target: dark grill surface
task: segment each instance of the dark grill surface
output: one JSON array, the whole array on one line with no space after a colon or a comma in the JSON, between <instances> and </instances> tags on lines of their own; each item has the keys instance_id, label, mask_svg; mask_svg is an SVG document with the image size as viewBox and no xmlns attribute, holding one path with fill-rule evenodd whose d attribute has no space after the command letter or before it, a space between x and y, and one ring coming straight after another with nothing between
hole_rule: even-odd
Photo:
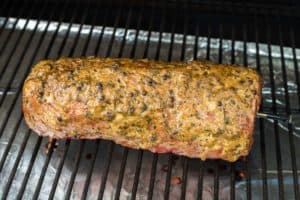
<instances>
[{"instance_id":1,"label":"dark grill surface","mask_svg":"<svg viewBox=\"0 0 300 200\"><path fill-rule=\"evenodd\" d=\"M0 198L5 199L184 199L300 199L299 191L300 143L300 85L298 63L300 58L299 21L299 3L292 1L184 1L176 0L164 1L78 1L63 0L32 1L24 0L20 2L7 0L1 3L0 18L0 164ZM264 78L263 101L261 112L288 117L289 121L283 122L275 120L258 119L255 126L253 150L249 156L234 163L229 163L219 160L202 161L168 154L153 154L147 151L124 148L109 141L98 140L90 141L86 140L58 141L48 142L47 138L39 137L26 126L21 110L21 93L22 85L33 64L42 59L57 58L62 56L74 57L86 56L145 58L170 61L172 60L208 59L221 63L235 63L247 66L251 65L261 72ZM46 155L45 146L49 147Z\"/></svg>"}]
</instances>

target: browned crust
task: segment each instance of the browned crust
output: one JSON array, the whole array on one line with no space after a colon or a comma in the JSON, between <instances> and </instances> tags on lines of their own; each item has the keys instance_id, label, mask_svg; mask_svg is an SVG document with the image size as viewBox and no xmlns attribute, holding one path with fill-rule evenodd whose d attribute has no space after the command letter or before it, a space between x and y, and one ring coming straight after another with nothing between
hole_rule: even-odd
<instances>
[{"instance_id":1,"label":"browned crust","mask_svg":"<svg viewBox=\"0 0 300 200\"><path fill-rule=\"evenodd\" d=\"M29 127L41 136L47 136L52 138L61 139L104 139L111 140L119 144L132 148L138 149L141 148L133 143L133 142L119 138L116 138L112 136L86 133L85 135L80 135L75 137L63 131L56 131L48 129L46 124L39 120L33 120L32 118L34 114L31 113L40 113L46 110L44 106L39 103L35 94L33 94L28 100L33 106L30 108L26 107L27 103L23 103L23 110L25 119ZM176 154L183 155L190 157L199 158L199 154L203 152L191 143L185 142L180 142L180 145L177 140L177 143L171 142L165 143L162 145L158 145L154 147L147 149L153 152L158 153L164 153L171 152ZM256 114L259 108L261 99L262 79L260 75L258 83L257 81L257 86L259 93L256 94L252 106L252 114L249 120L248 128L246 133L251 141L249 145L248 152L245 154L239 156L246 156L249 152L253 143L253 137L254 125ZM222 159L230 161L235 161L236 159L229 158L227 155L222 154L222 150L213 150L211 151L206 151L204 156L203 154L201 159ZM26 87L31 87L25 84L23 90L24 95ZM186 149L179 149L178 146L184 146Z\"/></svg>"}]
</instances>

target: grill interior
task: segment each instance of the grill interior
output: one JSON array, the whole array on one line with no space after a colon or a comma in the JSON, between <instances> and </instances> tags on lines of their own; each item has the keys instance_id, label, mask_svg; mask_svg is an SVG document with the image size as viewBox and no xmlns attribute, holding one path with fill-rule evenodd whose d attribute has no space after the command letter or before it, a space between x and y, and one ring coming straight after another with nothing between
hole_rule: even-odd
<instances>
[{"instance_id":1,"label":"grill interior","mask_svg":"<svg viewBox=\"0 0 300 200\"><path fill-rule=\"evenodd\" d=\"M250 2L232 1L134 1L72 1L68 0L60 1L51 0L43 1L11 1L7 0L2 3L0 18L0 152L0 196L4 199L68 199L219 199L299 199L299 162L300 149L295 147L300 146L300 87L298 63L300 58L299 41L296 37L299 33L299 3L292 1L254 1ZM255 127L253 150L249 156L234 163L230 163L219 160L202 161L168 154L153 154L147 151L127 149L105 140L72 140L48 142L48 138L41 138L29 130L24 121L21 110L21 93L22 85L33 64L42 59L57 58L62 56L75 57L84 56L147 58L166 61L175 60L207 59L221 63L235 63L256 68L264 77L263 101L261 112L287 117L291 120L285 122L267 119L257 119ZM47 155L44 148L49 145Z\"/></svg>"}]
</instances>

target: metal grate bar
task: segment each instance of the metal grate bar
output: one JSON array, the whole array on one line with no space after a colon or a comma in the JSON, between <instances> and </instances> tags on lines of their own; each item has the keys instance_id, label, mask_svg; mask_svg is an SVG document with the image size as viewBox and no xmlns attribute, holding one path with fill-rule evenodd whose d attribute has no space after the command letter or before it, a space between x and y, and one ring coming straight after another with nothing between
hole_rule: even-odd
<instances>
[{"instance_id":1,"label":"metal grate bar","mask_svg":"<svg viewBox=\"0 0 300 200\"><path fill-rule=\"evenodd\" d=\"M10 16L12 12L14 7L13 5L9 5L9 1L10 2L12 1L7 0L1 8L9 9L8 10L8 17L9 15ZM5 27L6 27L9 20L9 18L7 17L6 16L5 20L0 29L0 37L2 37L2 34L5 29ZM0 55L2 55L2 53L3 49L1 47L0 51ZM4 9L3 10L4 12Z\"/></svg>"},{"instance_id":2,"label":"metal grate bar","mask_svg":"<svg viewBox=\"0 0 300 200\"><path fill-rule=\"evenodd\" d=\"M80 1L76 2L76 6L73 10L72 16L68 24L68 25L65 37L64 37L61 45L60 46L59 50L57 52L56 56L61 56L64 49L66 45L65 45L70 33L72 25L73 25L77 12L80 8L80 2L78 2ZM83 21L85 16L86 18L86 15L83 15L82 19ZM80 34L79 30L77 34L77 35ZM71 53L73 52L70 52L69 55L73 55Z\"/></svg>"},{"instance_id":3,"label":"metal grate bar","mask_svg":"<svg viewBox=\"0 0 300 200\"><path fill-rule=\"evenodd\" d=\"M261 159L262 177L263 199L268 199L268 192L267 175L266 170L267 166L266 157L266 147L265 140L264 123L264 119L260 118L259 120L260 138ZM260 51L259 46L259 33L257 23L257 17L255 14L255 21L254 19L255 27L255 33L256 57L256 66L258 71L261 72L261 65L259 51ZM260 106L260 110L262 110L263 106L263 101L262 101Z\"/></svg>"},{"instance_id":4,"label":"metal grate bar","mask_svg":"<svg viewBox=\"0 0 300 200\"><path fill-rule=\"evenodd\" d=\"M72 171L69 183L67 189L66 194L66 198L69 198L71 193L74 182L79 165L82 152L84 147L85 141L83 140L84 141L80 141L80 146L77 154L75 160L75 165L73 170ZM59 51L60 53L57 55L61 55L65 45L67 38L69 38L70 30L71 29L76 12L80 7L80 3L78 1L78 3L73 11L73 15L69 25L66 33L60 46ZM68 140L66 147L65 149L64 147L63 155L60 161L59 166L59 170L56 172L54 180L57 184L58 183L67 154L69 149L70 143ZM81 26L80 24L79 30L76 34L75 39L71 48L71 50L68 55L71 56L74 54L74 50L80 36L83 24L84 23L86 18L86 14L84 14L81 19ZM53 198L55 194L56 188L56 184L55 186L51 188L50 195L51 198ZM87 44L89 42L88 40L84 42ZM82 55L86 54L82 51ZM47 162L46 168L48 168L48 164ZM86 9L87 10L89 9L89 5ZM47 173L46 172L45 170L43 174ZM57 30L59 29L58 27Z\"/></svg>"},{"instance_id":5,"label":"metal grate bar","mask_svg":"<svg viewBox=\"0 0 300 200\"><path fill-rule=\"evenodd\" d=\"M147 199L150 200L152 199L153 195L153 191L155 179L156 171L157 164L158 158L158 154L156 153L152 155L154 156L153 157L151 171L150 182L148 192Z\"/></svg>"},{"instance_id":6,"label":"metal grate bar","mask_svg":"<svg viewBox=\"0 0 300 200\"><path fill-rule=\"evenodd\" d=\"M98 152L100 148L100 140L97 140L96 143L96 147L92 155L91 166L87 173L87 177L83 188L83 192L81 198L82 200L87 199L88 190L89 188L92 175L92 173L95 169L96 157L97 159Z\"/></svg>"},{"instance_id":7,"label":"metal grate bar","mask_svg":"<svg viewBox=\"0 0 300 200\"><path fill-rule=\"evenodd\" d=\"M67 140L65 143L64 150L62 156L62 157L59 162L55 176L53 182L52 187L49 194L49 199L53 199L53 198L55 194L56 188L58 184L58 182L63 166L63 161L66 159L67 153L69 149L70 144L70 140ZM43 177L41 176L39 180L33 196L33 199L37 199L44 179L44 175ZM41 175L43 175L45 174L48 167L49 162L50 160L50 156L47 156L47 159L43 166L42 172Z\"/></svg>"},{"instance_id":8,"label":"metal grate bar","mask_svg":"<svg viewBox=\"0 0 300 200\"><path fill-rule=\"evenodd\" d=\"M14 21L12 27L8 33L6 39L3 41L5 41L1 47L0 48L0 54L1 56L3 52L11 38L16 29L18 23L20 19L20 18L25 11L24 7L21 8L23 9L20 9L18 13L16 19L18 19ZM7 19L3 26L1 30L0 36L3 36L1 35L2 33L2 29L3 31L8 21L8 17ZM9 13L10 15L13 10L14 6L12 5L9 11ZM34 11L34 6L32 6L31 9L32 9L29 15L31 16L32 14L33 9ZM27 18L27 22L29 19L31 18ZM3 69L5 69L4 67L1 71L1 73ZM25 30L25 25L24 28ZM12 52L14 52L13 50Z\"/></svg>"},{"instance_id":9,"label":"metal grate bar","mask_svg":"<svg viewBox=\"0 0 300 200\"><path fill-rule=\"evenodd\" d=\"M13 180L14 175L16 172L18 166L18 162L19 163L21 159L28 141L30 135L30 131L29 129L26 133L26 134L23 141L22 142L19 150L17 154L15 162L8 179L8 181L4 189L3 195L4 199L5 199L5 198L8 194L10 187L9 187L11 184Z\"/></svg>"},{"instance_id":10,"label":"metal grate bar","mask_svg":"<svg viewBox=\"0 0 300 200\"><path fill-rule=\"evenodd\" d=\"M82 155L83 149L85 144L85 140L81 140L80 143L79 149L76 155L75 161L75 165L72 171L65 198L69 199L71 194L74 183L79 166ZM70 50L69 55L70 56L74 55L74 51L77 43L78 43L82 28L87 16L87 12L90 8L90 1L89 1L84 13L86 13L82 16L81 21L79 28L79 29L76 34L75 39L71 48L71 52ZM76 10L80 7L77 7L77 9L74 9L74 14L71 21L70 22L67 32L66 36L64 38L63 44L60 49L63 49L64 45L69 35L71 27L70 23L71 24L73 24L73 20L75 16L75 10ZM81 53L82 56L86 54L85 50L84 52L83 50ZM61 161L63 165L65 161L65 159L62 159ZM89 41L87 40L86 39L85 44L88 44ZM61 53L60 53L57 55L61 55ZM90 28L90 32L92 31ZM54 189L54 193L55 195L55 191ZM79 2L78 5L79 6Z\"/></svg>"},{"instance_id":11,"label":"metal grate bar","mask_svg":"<svg viewBox=\"0 0 300 200\"><path fill-rule=\"evenodd\" d=\"M174 159L172 154L170 153L169 152L168 161L168 168L165 185L164 195L164 199L169 199L170 185L171 178L172 172L173 159Z\"/></svg>"},{"instance_id":12,"label":"metal grate bar","mask_svg":"<svg viewBox=\"0 0 300 200\"><path fill-rule=\"evenodd\" d=\"M289 147L291 153L291 157L293 176L293 182L295 199L299 199L299 193L297 167L296 156L295 149L295 145L293 133L294 129L293 130L293 125L290 121L289 123L288 121L289 144L290 143ZM280 53L281 54L282 74L283 78L285 93L285 101L286 105L285 108L288 116L289 114L290 116L290 102L289 95L288 91L286 66L284 58L284 53L282 37L282 30L281 19L279 19L279 23L278 27L279 31Z\"/></svg>"},{"instance_id":13,"label":"metal grate bar","mask_svg":"<svg viewBox=\"0 0 300 200\"><path fill-rule=\"evenodd\" d=\"M235 181L236 177L235 170L235 165L234 163L230 163L230 199L235 199ZM233 26L232 25L231 34L232 36L231 41L231 64L235 64L235 30ZM244 52L245 54L245 50L244 48ZM220 46L219 48L221 48Z\"/></svg>"},{"instance_id":14,"label":"metal grate bar","mask_svg":"<svg viewBox=\"0 0 300 200\"><path fill-rule=\"evenodd\" d=\"M125 171L128 154L128 148L124 148L124 152L123 153L121 165L119 174L118 179L116 191L115 198L116 200L120 198L120 194L123 180L124 174ZM130 9L128 14L127 17L126 21L125 30L122 40L121 46L119 52L118 57L122 57L123 56L123 52L126 40L126 38L127 34L131 19L132 11L132 9Z\"/></svg>"},{"instance_id":15,"label":"metal grate bar","mask_svg":"<svg viewBox=\"0 0 300 200\"><path fill-rule=\"evenodd\" d=\"M198 179L198 183L197 188L198 188L197 193L197 200L201 200L202 199L203 189L203 178L204 174L205 162L201 161L200 162L200 166Z\"/></svg>"},{"instance_id":16,"label":"metal grate bar","mask_svg":"<svg viewBox=\"0 0 300 200\"><path fill-rule=\"evenodd\" d=\"M116 188L115 200L118 200L120 197L120 193L122 185L122 183L123 179L126 166L126 163L128 155L128 148L124 148L122 159L120 167L120 171L119 173L118 180Z\"/></svg>"},{"instance_id":17,"label":"metal grate bar","mask_svg":"<svg viewBox=\"0 0 300 200\"><path fill-rule=\"evenodd\" d=\"M235 174L235 165L231 163L230 166L230 199L233 200L235 199L235 177L236 179Z\"/></svg>"},{"instance_id":18,"label":"metal grate bar","mask_svg":"<svg viewBox=\"0 0 300 200\"><path fill-rule=\"evenodd\" d=\"M96 149L97 149L94 153L93 155L95 155L92 161L91 167L89 170L87 178L85 182L85 184L82 196L81 198L84 199L86 199L87 194L89 185L90 185L90 182L93 170L95 169L95 161L98 154L98 150L100 145L100 140L97 140ZM104 25L101 31L101 35L98 39L97 45L95 49L95 54L97 54L100 47L101 42L102 44L102 39L105 27ZM88 41L85 45L84 50L84 52L86 52L91 36L94 29L96 17L95 19L94 17L93 23L91 28L91 32L90 30L87 42ZM104 19L105 23L106 23L107 16L107 12L106 11ZM100 7L100 2L98 6ZM97 17L98 15L99 11L98 13L97 11Z\"/></svg>"},{"instance_id":19,"label":"metal grate bar","mask_svg":"<svg viewBox=\"0 0 300 200\"><path fill-rule=\"evenodd\" d=\"M44 163L41 171L41 175L39 179L33 195L33 199L37 199L39 195L44 179L45 176L43 175L45 174L52 156L53 150L53 145L51 145L49 152ZM52 187L49 195L53 197L54 193L55 193L55 189L52 188L56 188L57 182L63 166L63 162L62 162L65 158L67 154L70 145L70 141L68 140L65 145L64 151L62 157L62 158L59 163L58 168L59 169L55 175L53 187ZM51 37L51 39L45 54L45 57L48 58L50 54L52 47L52 45L57 36L59 30L61 26L64 15L62 14L60 17L60 19L57 28L54 33ZM66 9L68 5L67 1L65 0L64 5L64 9Z\"/></svg>"},{"instance_id":20,"label":"metal grate bar","mask_svg":"<svg viewBox=\"0 0 300 200\"><path fill-rule=\"evenodd\" d=\"M114 147L114 143L112 142L110 142L110 144L108 152L108 158L103 171L103 175L102 177L101 184L97 200L103 199L104 192L107 179L110 166L112 158L112 155Z\"/></svg>"},{"instance_id":21,"label":"metal grate bar","mask_svg":"<svg viewBox=\"0 0 300 200\"><path fill-rule=\"evenodd\" d=\"M148 34L145 48L143 56L143 58L147 58L150 42L150 40L152 32L153 25L154 19L154 17L156 13L155 10L156 12L156 4L157 4L156 0L153 3L153 8L152 6L151 12L150 21L148 29Z\"/></svg>"},{"instance_id":22,"label":"metal grate bar","mask_svg":"<svg viewBox=\"0 0 300 200\"><path fill-rule=\"evenodd\" d=\"M50 21L48 21L45 28L44 32L43 32L41 37L39 38L37 48L36 46L37 51L35 52L38 52L39 51L41 47L48 29L49 25L50 25ZM21 185L21 189L18 194L17 196L18 198L16 199L21 199L23 196L23 192L25 188L29 177L25 176ZM52 145L51 148L50 147L49 152L45 161L45 163L41 170L42 174L44 174L49 161L50 161L51 156L53 152L53 150ZM31 66L33 63L36 56L36 53L35 56L32 56L30 62L29 66ZM32 169L32 168L31 164L30 166L27 170L26 174L30 174ZM40 187L41 184L44 176L43 175L41 179L39 179L39 184L37 184L37 187ZM29 72L30 67L28 67L25 73L26 74L30 73ZM49 54L49 50L46 54L46 58ZM26 77L25 75L23 79L27 78ZM21 88L22 87L19 87L19 91ZM39 190L38 188L35 190ZM24 80L21 81L24 82Z\"/></svg>"},{"instance_id":23,"label":"metal grate bar","mask_svg":"<svg viewBox=\"0 0 300 200\"><path fill-rule=\"evenodd\" d=\"M100 140L97 140L96 145L96 147L94 153L91 155L94 155L92 159L91 167L90 168L87 174L87 177L85 182L83 191L81 199L86 199L92 175L93 170L94 172L95 167L96 159L98 155L98 153L100 146ZM84 46L83 48L83 52L87 52L88 46L90 42L92 35L93 32L95 27L96 20L99 16L99 12L97 12L93 19L90 31L88 35L87 41ZM97 5L99 8L101 5L100 0ZM101 32L105 30L103 29L102 29Z\"/></svg>"},{"instance_id":24,"label":"metal grate bar","mask_svg":"<svg viewBox=\"0 0 300 200\"><path fill-rule=\"evenodd\" d=\"M30 175L31 171L32 168L36 159L38 151L42 141L42 137L39 137L34 149L33 154L30 160L29 165L25 173L25 175L20 188L17 194L17 198L15 199L22 199L27 182L28 179Z\"/></svg>"},{"instance_id":25,"label":"metal grate bar","mask_svg":"<svg viewBox=\"0 0 300 200\"><path fill-rule=\"evenodd\" d=\"M84 13L80 23L79 30L78 30L70 52L69 55L74 55L74 50L75 52L76 45L79 40L83 26L86 21L87 17L87 13L90 13L87 11L89 11L91 6L90 3L91 5L91 0L86 1L88 2L86 7L83 12ZM87 49L83 49L81 53L82 56L86 54ZM89 40L88 39L85 43L85 47L86 46L89 44ZM92 29L90 29L89 34L93 33L92 32ZM71 31L67 32L69 33ZM69 30L71 29L67 29ZM68 35L70 34L66 34Z\"/></svg>"},{"instance_id":26,"label":"metal grate bar","mask_svg":"<svg viewBox=\"0 0 300 200\"><path fill-rule=\"evenodd\" d=\"M110 40L106 54L106 57L109 57L111 54L113 43L115 39L116 31L117 28L120 22L120 20L122 13L122 6L118 9L118 13L115 19L113 31L112 36L110 39Z\"/></svg>"},{"instance_id":27,"label":"metal grate bar","mask_svg":"<svg viewBox=\"0 0 300 200\"><path fill-rule=\"evenodd\" d=\"M102 176L102 180L100 190L98 195L98 199L102 199L104 194L106 183L110 167L111 161L114 145L112 142L110 145L110 149L108 161L106 164L103 177ZM106 53L106 57L109 57L111 54L113 44L115 37L116 30L118 25L119 24L122 12L122 8L119 8L118 13L115 19L112 37L111 37L109 42L109 46ZM120 191L116 191L116 195L115 198L117 199L119 195L122 184L122 180L124 171L122 172L122 168L119 176L117 190L119 190ZM125 147L123 157L121 169L123 166L125 168L126 161L127 159L128 149L126 148ZM102 41L102 36L101 39Z\"/></svg>"},{"instance_id":28,"label":"metal grate bar","mask_svg":"<svg viewBox=\"0 0 300 200\"><path fill-rule=\"evenodd\" d=\"M136 166L134 178L134 184L133 182L132 192L131 199L136 199L136 195L139 181L140 174L142 162L143 156L143 150L139 150L138 153L137 163Z\"/></svg>"},{"instance_id":29,"label":"metal grate bar","mask_svg":"<svg viewBox=\"0 0 300 200\"><path fill-rule=\"evenodd\" d=\"M184 200L186 195L187 181L188 177L189 161L187 157L184 157L183 160L183 168L182 179L181 190L181 194L180 199L183 200ZM186 40L188 28L188 24L189 20L185 12L184 15L185 17L184 22L183 39L183 41L181 51L181 56L180 60L183 61L185 60L186 44ZM184 4L184 8L186 8L186 1Z\"/></svg>"},{"instance_id":30,"label":"metal grate bar","mask_svg":"<svg viewBox=\"0 0 300 200\"><path fill-rule=\"evenodd\" d=\"M290 37L292 49L293 59L294 65L295 77L297 85L297 92L298 96L297 94L298 100L298 110L300 110L300 80L299 76L300 78L298 63L296 55L295 44L295 32L293 26L292 27L291 22L289 22L289 27Z\"/></svg>"},{"instance_id":31,"label":"metal grate bar","mask_svg":"<svg viewBox=\"0 0 300 200\"><path fill-rule=\"evenodd\" d=\"M210 51L211 37L211 26L209 23L208 27L207 38L207 43L206 56L206 60L210 60Z\"/></svg>"},{"instance_id":32,"label":"metal grate bar","mask_svg":"<svg viewBox=\"0 0 300 200\"><path fill-rule=\"evenodd\" d=\"M32 6L30 10L30 16L28 17L22 30L18 35L13 47L12 47L4 66L1 70L0 75L0 80L8 68L9 67L7 67L11 60L11 59L15 57L13 56L16 52L16 50L22 38L26 31L26 29L29 23L30 18L34 13L34 6ZM14 27L9 34L10 34L5 43L5 46L1 48L0 49L4 49L9 42L11 37L15 31L13 30L17 27ZM8 88L9 87L6 87L3 93L4 94L0 96L0 106L1 106L4 100L4 98L6 95ZM24 48L23 52L21 56L20 60L23 58L26 53L27 48ZM12 76L9 81L9 86L13 79L14 77ZM25 46L29 46L30 42L31 39L30 39ZM18 70L16 66L14 71ZM37 26L37 25L36 25L35 30L36 32ZM19 21L19 19L15 21L15 22ZM42 8L45 8L45 4L44 7ZM11 74L14 75L14 74L15 73ZM17 22L15 25L16 26ZM33 34L32 35L33 37Z\"/></svg>"},{"instance_id":33,"label":"metal grate bar","mask_svg":"<svg viewBox=\"0 0 300 200\"><path fill-rule=\"evenodd\" d=\"M217 199L219 198L219 169L218 164L219 164L218 160L215 164L214 162L215 167L214 174L214 199L218 200ZM221 24L219 24L219 53L218 62L221 63L223 62L223 25Z\"/></svg>"},{"instance_id":34,"label":"metal grate bar","mask_svg":"<svg viewBox=\"0 0 300 200\"><path fill-rule=\"evenodd\" d=\"M130 57L132 57L132 59L135 55L136 49L138 38L140 32L142 19L144 18L144 15L143 14L145 9L143 5L142 8L141 7L138 19L136 29L137 27L136 33L134 37L134 41L133 46L131 50Z\"/></svg>"},{"instance_id":35,"label":"metal grate bar","mask_svg":"<svg viewBox=\"0 0 300 200\"><path fill-rule=\"evenodd\" d=\"M170 153L169 152L168 161L168 169L166 177L165 187L164 192L164 199L169 199L170 187L171 178L172 172L173 159L174 159L173 155ZM168 61L170 61L172 60L173 52L174 39L176 23L172 23L171 43L170 43L168 55Z\"/></svg>"},{"instance_id":36,"label":"metal grate bar","mask_svg":"<svg viewBox=\"0 0 300 200\"><path fill-rule=\"evenodd\" d=\"M234 163L230 163L230 199L235 199L235 182L236 178L235 165ZM232 25L231 35L232 33L231 44L231 64L235 64L235 30L233 26ZM246 58L245 56L246 52L244 47L244 58ZM244 66L246 66L245 63Z\"/></svg>"},{"instance_id":37,"label":"metal grate bar","mask_svg":"<svg viewBox=\"0 0 300 200\"><path fill-rule=\"evenodd\" d=\"M153 196L154 184L156 175L156 171L158 158L158 154L156 152L154 155L153 153L153 157L151 171L150 180L147 197L148 200L151 200ZM148 51L150 43L150 39L152 32L154 18L155 14L157 1L155 0L153 4L153 6L151 10L151 16L149 25L148 30L148 34L145 48L143 56L143 58L146 58L148 54Z\"/></svg>"},{"instance_id":38,"label":"metal grate bar","mask_svg":"<svg viewBox=\"0 0 300 200\"><path fill-rule=\"evenodd\" d=\"M139 150L138 152L138 156L137 161L135 172L133 185L132 188L132 192L131 199L136 199L136 195L139 181L140 174L142 162L143 156L143 150ZM134 37L134 41L133 46L131 50L130 57L134 58L136 49L137 43L137 41L140 30L142 20L144 17L143 13L144 9L144 7L143 5L140 11L138 19L136 29L137 27L136 33Z\"/></svg>"},{"instance_id":39,"label":"metal grate bar","mask_svg":"<svg viewBox=\"0 0 300 200\"><path fill-rule=\"evenodd\" d=\"M25 46L23 51L22 52L18 62L14 67L14 69L6 87L5 88L2 94L4 95L0 96L0 106L1 106L5 98L4 98L8 92L9 90L9 88L13 81L15 77L15 75L18 69L18 66L20 66L22 62L23 61L29 47L32 42L34 36L37 31L38 25L40 21L40 19L35 23L34 29L32 33L24 46ZM19 44L19 43L26 31L26 28L29 23L30 17L27 20L21 33L16 41L15 45L12 49L12 50L5 63L4 66L8 66L12 58L14 58L13 54L14 54ZM44 4L41 10L39 17L40 18L44 12L45 12L46 4ZM0 78L1 80L2 76L5 72L4 70L1 75L0 73ZM32 16L34 12L33 6L32 8L32 14L31 12ZM8 67L4 68L7 69L8 69Z\"/></svg>"},{"instance_id":40,"label":"metal grate bar","mask_svg":"<svg viewBox=\"0 0 300 200\"><path fill-rule=\"evenodd\" d=\"M182 180L181 191L181 195L180 199L183 200L186 198L186 194L187 182L188 176L189 162L188 158L184 157L183 160L183 169Z\"/></svg>"},{"instance_id":41,"label":"metal grate bar","mask_svg":"<svg viewBox=\"0 0 300 200\"><path fill-rule=\"evenodd\" d=\"M203 161L199 161L200 163L199 173L198 177L197 194L197 200L198 200L202 199L203 187L203 182L204 170L205 166ZM195 39L194 54L194 60L197 60L198 58L197 54L198 50L199 40L199 26L200 26L197 22L196 27ZM210 45L210 37L208 37L207 44L208 49ZM206 58L207 60L209 59L209 55L208 53Z\"/></svg>"},{"instance_id":42,"label":"metal grate bar","mask_svg":"<svg viewBox=\"0 0 300 200\"><path fill-rule=\"evenodd\" d=\"M35 26L33 31L29 39L28 39L24 49L22 53L22 55L18 63L15 67L15 68L14 72L13 72L8 84L5 88L4 91L3 96L1 96L1 100L3 100L7 93L8 89L10 86L14 78L15 73L16 75L17 66L19 66L23 60L26 53L27 47L28 49L30 42L31 44L32 39L35 34L37 30L38 22ZM12 144L13 140L14 140L17 133L18 128L20 125L22 119L22 115L20 115L19 120L18 118L16 126L13 127L13 133L9 139L8 144L5 148L3 154L2 158L0 162L0 171L1 171L6 159ZM1 137L8 121L10 114L16 102L17 98L15 98L15 101L13 101L11 108L8 113L6 119L4 120L4 124L2 124L1 128L0 137ZM18 92L17 94L19 94L19 89ZM7 65L6 63L5 67ZM41 14L43 13L42 11ZM1 106L1 102L0 104Z\"/></svg>"},{"instance_id":43,"label":"metal grate bar","mask_svg":"<svg viewBox=\"0 0 300 200\"><path fill-rule=\"evenodd\" d=\"M249 157L248 155L245 161L246 180L247 195L247 199L252 199L251 190L251 170L249 169L250 165ZM243 46L244 51L243 52L243 58L244 58L243 62L244 66L248 66L247 49L247 26L245 23L243 26L243 35L244 39Z\"/></svg>"},{"instance_id":44,"label":"metal grate bar","mask_svg":"<svg viewBox=\"0 0 300 200\"><path fill-rule=\"evenodd\" d=\"M71 194L74 183L75 178L77 173L82 155L83 149L84 149L85 141L85 140L81 141L80 140L80 144L79 149L76 155L75 162L75 166L73 170L72 171L71 177L67 188L65 197L66 199L70 199Z\"/></svg>"},{"instance_id":45,"label":"metal grate bar","mask_svg":"<svg viewBox=\"0 0 300 200\"><path fill-rule=\"evenodd\" d=\"M295 41L295 35L294 31L293 26L292 27L290 23L289 25L290 31L290 35L292 46L293 59L295 71L295 76L297 85L298 97L298 106L300 109L300 87L299 72L298 63L296 58ZM297 180L296 182L295 197L298 197L299 199L299 184ZM293 172L298 170L297 169L297 165L295 165L296 167L296 169L293 169ZM289 141L292 141L291 145L295 146L292 140ZM289 133L289 137L294 137L290 134L292 133ZM296 158L296 156L292 154L292 156ZM295 180L294 178L294 182L295 184ZM298 178L295 179L298 180ZM296 176L298 175L297 173Z\"/></svg>"},{"instance_id":46,"label":"metal grate bar","mask_svg":"<svg viewBox=\"0 0 300 200\"><path fill-rule=\"evenodd\" d=\"M122 56L124 52L124 47L126 42L126 38L128 31L129 26L131 21L132 13L132 7L130 7L130 9L126 19L125 30L122 40L121 46L119 52L118 57L122 57ZM132 56L131 58L133 58Z\"/></svg>"},{"instance_id":47,"label":"metal grate bar","mask_svg":"<svg viewBox=\"0 0 300 200\"><path fill-rule=\"evenodd\" d=\"M276 156L278 175L279 195L279 197L280 199L284 199L284 189L282 171L282 164L281 153L280 140L278 130L278 121L276 120L274 120L274 132L275 138L276 152ZM268 16L266 17L267 23L267 28L268 50L269 70L270 79L272 95L272 102L273 114L276 114L277 112L276 99L275 88L275 84L274 75L272 58L271 51L270 37L271 32L271 28L269 23L268 22Z\"/></svg>"}]
</instances>

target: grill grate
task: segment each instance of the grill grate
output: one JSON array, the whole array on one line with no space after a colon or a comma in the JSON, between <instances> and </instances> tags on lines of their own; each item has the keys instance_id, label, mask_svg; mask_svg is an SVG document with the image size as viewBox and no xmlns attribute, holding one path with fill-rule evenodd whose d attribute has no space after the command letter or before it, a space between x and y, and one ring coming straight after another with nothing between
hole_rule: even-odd
<instances>
[{"instance_id":1,"label":"grill grate","mask_svg":"<svg viewBox=\"0 0 300 200\"><path fill-rule=\"evenodd\" d=\"M240 5L234 1L223 3L227 9L229 4L246 12L240 19L233 20L240 12L226 9L222 13L219 8L211 9L216 5L223 5L219 1L202 3L174 1L153 2L95 1L90 0L86 2L65 0L61 2L56 1L30 2L25 0L17 5L15 1L6 0L1 8L0 31L0 164L0 198L35 199L41 198L106 199L130 198L135 199L235 199L299 199L299 172L300 162L297 158L300 152L295 146L300 145L300 85L298 63L300 56L299 43L295 36L299 31L296 13L287 14L296 4L267 6L265 12L249 10L246 8L255 8L258 3ZM90 141L53 141L48 143L46 138L39 137L28 129L23 119L21 111L21 93L22 85L33 64L42 59L55 58L62 56L88 56L146 58L168 60L206 59L221 63L241 64L254 66L264 75L265 83L261 111L277 115L293 116L293 121L281 122L276 120L258 119L256 124L254 148L249 157L234 163L229 163L219 160L202 161L168 154L152 154L147 151L133 150L116 145L112 142L100 140ZM196 9L206 11L203 15L195 16ZM51 145L47 155L44 149L44 145ZM223 19L210 18L215 15ZM197 7L192 9L190 3ZM177 12L182 8L183 14Z\"/></svg>"}]
</instances>

